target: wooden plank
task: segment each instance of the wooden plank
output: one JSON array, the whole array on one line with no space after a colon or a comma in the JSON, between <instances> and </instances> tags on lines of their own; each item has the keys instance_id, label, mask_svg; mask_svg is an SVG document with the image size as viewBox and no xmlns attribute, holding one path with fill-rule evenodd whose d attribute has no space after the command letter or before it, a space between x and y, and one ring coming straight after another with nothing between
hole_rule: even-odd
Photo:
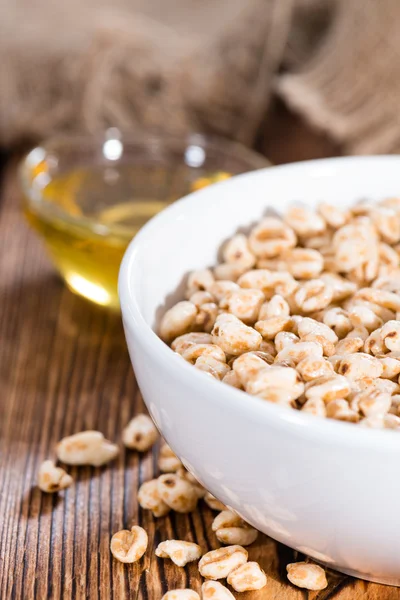
<instances>
[{"instance_id":1,"label":"wooden plank","mask_svg":"<svg viewBox=\"0 0 400 600\"><path fill-rule=\"evenodd\" d=\"M109 439L119 442L122 429L132 415L143 410L143 404L135 382L126 349L120 318L71 294L57 278L38 241L25 225L20 210L20 195L16 186L15 165L10 165L4 179L0 217L0 387L2 394L0 421L1 451L0 462L0 598L21 600L68 599L158 600L167 589L186 586L199 590L202 581L194 564L180 570L170 562L157 559L152 550L159 541L172 537L180 537L199 542L205 550L216 546L216 539L211 531L212 511L205 505L191 515L173 515L156 520L147 512L138 508L137 487L155 473L155 452L141 456L124 450L112 466L101 468L70 468L75 484L60 496L44 495L34 486L40 461L53 455L55 443L63 436L88 428L100 429ZM288 584L285 574L285 564L299 558L293 551L262 535L249 552L252 559L259 560L269 579L267 588L257 593L239 595L244 600L277 599L400 600L400 590L358 581L333 572L329 574L329 588L318 594L300 591ZM123 565L113 560L108 549L112 533L133 523L141 523L149 533L150 545L146 556L136 565Z\"/></svg>"}]
</instances>

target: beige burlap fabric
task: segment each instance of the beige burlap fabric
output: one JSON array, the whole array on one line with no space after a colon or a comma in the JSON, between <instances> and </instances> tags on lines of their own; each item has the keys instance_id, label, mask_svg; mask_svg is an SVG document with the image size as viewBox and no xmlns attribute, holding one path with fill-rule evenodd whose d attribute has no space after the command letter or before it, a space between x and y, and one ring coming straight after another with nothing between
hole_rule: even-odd
<instances>
[{"instance_id":1,"label":"beige burlap fabric","mask_svg":"<svg viewBox=\"0 0 400 600\"><path fill-rule=\"evenodd\" d=\"M276 93L313 125L327 132L350 153L397 152L400 146L400 124L398 104L400 81L400 0L84 0L17 0L0 0L0 145L11 145L26 139L37 139L65 130L97 131L111 125L126 128L138 127L179 132L193 130L212 131L251 144L266 113L272 93Z\"/></svg>"}]
</instances>

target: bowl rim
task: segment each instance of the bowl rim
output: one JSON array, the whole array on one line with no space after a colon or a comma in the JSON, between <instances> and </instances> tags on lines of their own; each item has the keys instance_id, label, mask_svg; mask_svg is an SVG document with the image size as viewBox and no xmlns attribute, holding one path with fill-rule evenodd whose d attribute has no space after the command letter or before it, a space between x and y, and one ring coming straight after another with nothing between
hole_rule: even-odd
<instances>
[{"instance_id":1,"label":"bowl rim","mask_svg":"<svg viewBox=\"0 0 400 600\"><path fill-rule=\"evenodd\" d=\"M184 205L187 209L202 196L202 202L207 201L208 187L190 194L172 204L154 217L144 226L131 242L126 251L120 267L118 289L124 326L134 332L135 337L165 364L175 378L189 385L203 386L205 394L213 395L213 401L226 408L230 405L241 411L250 411L258 419L264 419L268 424L277 426L313 440L326 443L335 442L344 444L350 448L363 448L368 447L376 452L387 452L391 450L400 450L400 437L399 432L388 430L371 430L367 428L358 427L351 423L316 417L270 403L208 377L184 361L167 346L145 320L136 299L133 273L140 259L141 248L146 245L156 231L175 214L180 212ZM283 174L288 171L296 170L319 169L325 170L329 166L334 165L339 168L343 165L354 162L371 163L382 163L393 162L400 168L400 156L387 155L371 156L338 157L303 161L275 166L270 168L242 174L212 186L234 186L236 181L269 176L279 170Z\"/></svg>"},{"instance_id":2,"label":"bowl rim","mask_svg":"<svg viewBox=\"0 0 400 600\"><path fill-rule=\"evenodd\" d=\"M248 163L250 171L261 169L270 165L269 160L259 153L245 146L239 142L221 136L205 134L198 132L191 132L187 134L161 133L149 133L139 129L135 132L122 130L112 127L105 131L91 134L79 133L60 133L48 138L25 154L19 163L18 172L18 179L24 194L25 201L30 210L41 215L44 219L51 222L54 218L101 238L112 235L125 238L128 243L132 238L132 232L121 226L104 224L94 218L72 215L57 204L46 202L40 189L33 188L33 179L28 175L34 164L40 164L52 151L57 152L63 145L80 146L86 143L95 150L102 147L109 139L116 139L129 148L139 147L156 152L162 150L162 145L171 142L200 146L205 149L212 148L229 156L241 158ZM107 163L111 167L121 163L120 159L111 160ZM161 159L156 160L162 164ZM138 160L134 159L133 164Z\"/></svg>"}]
</instances>

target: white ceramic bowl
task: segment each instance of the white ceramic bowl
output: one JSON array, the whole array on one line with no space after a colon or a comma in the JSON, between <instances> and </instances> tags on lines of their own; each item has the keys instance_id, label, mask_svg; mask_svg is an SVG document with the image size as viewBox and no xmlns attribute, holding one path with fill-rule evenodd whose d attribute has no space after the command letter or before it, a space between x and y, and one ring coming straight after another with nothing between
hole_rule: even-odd
<instances>
[{"instance_id":1,"label":"white ceramic bowl","mask_svg":"<svg viewBox=\"0 0 400 600\"><path fill-rule=\"evenodd\" d=\"M280 212L294 201L303 201L313 205L324 199L342 207L361 198L379 199L400 194L400 157L365 157L320 160L276 167L243 175L193 194L169 207L145 226L128 248L120 271L119 290L127 342L138 382L151 415L165 438L186 466L204 486L253 525L270 536L339 570L362 578L396 585L400 585L400 434L392 431L366 430L350 424L320 419L271 404L211 379L182 360L158 338L154 330L161 311L182 297L182 278L188 271L216 264L219 245L239 228L258 220L269 206Z\"/></svg>"}]
</instances>

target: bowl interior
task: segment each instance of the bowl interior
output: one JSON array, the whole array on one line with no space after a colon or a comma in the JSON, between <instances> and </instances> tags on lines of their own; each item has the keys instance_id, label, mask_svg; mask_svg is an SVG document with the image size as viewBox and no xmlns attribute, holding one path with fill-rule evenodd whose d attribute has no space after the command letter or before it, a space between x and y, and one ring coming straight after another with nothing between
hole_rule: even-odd
<instances>
[{"instance_id":1,"label":"bowl interior","mask_svg":"<svg viewBox=\"0 0 400 600\"><path fill-rule=\"evenodd\" d=\"M221 244L239 230L245 230L264 215L273 211L280 213L295 201L315 205L323 200L339 206L344 206L366 198L373 200L400 195L400 157L355 157L310 161L275 167L240 176L197 192L174 204L150 221L132 243L126 255L120 277L120 291L122 307L139 321L143 320L154 329L164 309L182 298L183 280L190 270L216 265Z\"/></svg>"}]
</instances>

